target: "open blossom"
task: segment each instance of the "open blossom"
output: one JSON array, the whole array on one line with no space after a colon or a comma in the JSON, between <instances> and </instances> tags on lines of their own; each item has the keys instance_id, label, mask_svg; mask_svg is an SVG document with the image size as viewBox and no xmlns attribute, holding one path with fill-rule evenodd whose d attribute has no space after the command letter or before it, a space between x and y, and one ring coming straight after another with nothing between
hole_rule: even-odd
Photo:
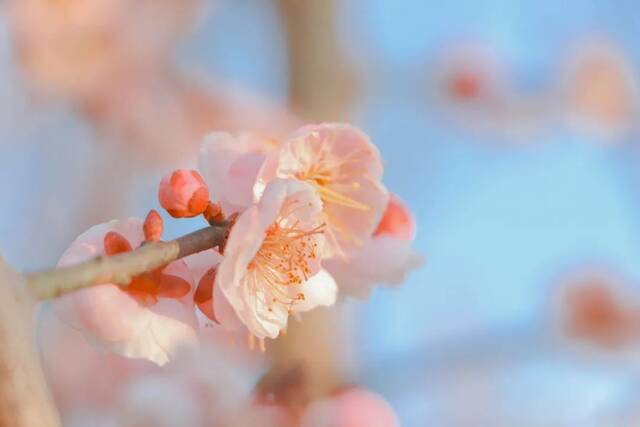
<instances>
[{"instance_id":1,"label":"open blossom","mask_svg":"<svg viewBox=\"0 0 640 427\"><path fill-rule=\"evenodd\" d=\"M326 256L347 255L360 247L372 233L379 222L388 200L388 192L381 183L383 168L379 152L362 131L347 124L328 123L303 127L286 139L280 148L269 155L259 174L255 188L256 196L260 195L269 181L276 178L295 178L310 184L318 193L323 203L323 215L326 226L327 245Z\"/></svg>"},{"instance_id":2,"label":"open blossom","mask_svg":"<svg viewBox=\"0 0 640 427\"><path fill-rule=\"evenodd\" d=\"M259 137L246 133L241 133L236 136L221 132L216 132L208 135L201 146L199 156L199 169L210 187L212 195L212 200L220 204L224 212L228 213L241 211L253 203L253 188L259 171L268 153L272 151L278 146L274 140Z\"/></svg>"},{"instance_id":3,"label":"open blossom","mask_svg":"<svg viewBox=\"0 0 640 427\"><path fill-rule=\"evenodd\" d=\"M176 261L168 265L134 277L128 286L122 287L112 284L98 285L76 291L53 301L54 308L60 317L85 335L87 339L99 347L113 351L127 357L142 358L161 364L166 363L179 347L195 345L197 324L190 296L192 290L191 275L183 261ZM133 218L121 221L113 221L94 226L78 237L63 255L59 263L60 267L72 265L100 255L113 255L129 251L141 244L144 240L142 220Z\"/></svg>"},{"instance_id":4,"label":"open blossom","mask_svg":"<svg viewBox=\"0 0 640 427\"><path fill-rule=\"evenodd\" d=\"M330 275L321 269L320 262L324 244L324 229L321 201L313 187L301 181L277 179L271 182L266 188L259 205L250 207L239 216L231 231L224 253L224 258L218 267L214 284L221 289L238 316L249 330L258 338L275 338L286 327L289 314L309 310L319 305L333 305L336 295L336 285Z\"/></svg>"},{"instance_id":5,"label":"open blossom","mask_svg":"<svg viewBox=\"0 0 640 427\"><path fill-rule=\"evenodd\" d=\"M163 178L159 186L158 197L161 206L172 216L177 218L198 216L204 212L208 205L209 199L209 192L207 186L199 173L192 170L181 169L175 171Z\"/></svg>"},{"instance_id":6,"label":"open blossom","mask_svg":"<svg viewBox=\"0 0 640 427\"><path fill-rule=\"evenodd\" d=\"M342 294L364 298L368 297L375 285L380 284L396 285L403 282L408 271L422 264L424 258L412 248L416 230L415 221L410 211L397 196L391 195L388 205L382 218L373 234L352 258L344 259L329 259L324 262L325 268L331 273L338 283Z\"/></svg>"}]
</instances>

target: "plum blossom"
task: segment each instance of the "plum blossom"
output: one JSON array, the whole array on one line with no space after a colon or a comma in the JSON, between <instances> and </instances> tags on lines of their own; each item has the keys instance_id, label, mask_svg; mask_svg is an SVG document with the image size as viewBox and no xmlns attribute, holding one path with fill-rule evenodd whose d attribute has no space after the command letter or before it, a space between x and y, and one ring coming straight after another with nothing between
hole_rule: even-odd
<instances>
[{"instance_id":1,"label":"plum blossom","mask_svg":"<svg viewBox=\"0 0 640 427\"><path fill-rule=\"evenodd\" d=\"M132 377L159 369L156 365L146 360L125 358L112 352L104 352L89 343L81 333L59 319L52 309L51 304L41 304L38 311L36 333L40 357L49 388L65 422L74 417L77 410L101 410L109 408L114 404Z\"/></svg>"},{"instance_id":2,"label":"plum blossom","mask_svg":"<svg viewBox=\"0 0 640 427\"><path fill-rule=\"evenodd\" d=\"M111 90L113 82L135 69L153 70L167 63L177 44L192 24L198 4L198 0L171 0L130 2L126 0L79 0L60 1L21 0L9 2L9 18L19 62L31 83L38 91L75 99L93 96L97 92Z\"/></svg>"},{"instance_id":3,"label":"plum blossom","mask_svg":"<svg viewBox=\"0 0 640 427\"><path fill-rule=\"evenodd\" d=\"M198 216L204 212L208 205L209 201L209 191L201 175L197 171L191 170L182 169L173 171L170 175L165 176L161 181L158 192L158 198L161 205L169 214L175 218L190 217Z\"/></svg>"},{"instance_id":4,"label":"plum blossom","mask_svg":"<svg viewBox=\"0 0 640 427\"><path fill-rule=\"evenodd\" d=\"M199 427L253 427L284 426L280 421L283 417L277 412L265 410L253 402L251 389L253 384L258 380L263 370L256 370L237 365L235 360L221 355L218 348L204 344L198 352L182 351L177 354L175 359L161 369L153 371L139 372L137 376L129 377L123 386L118 389L117 398L106 407L96 408L91 411L82 411L71 419L72 423L64 423L78 427L174 427L178 426Z\"/></svg>"},{"instance_id":5,"label":"plum blossom","mask_svg":"<svg viewBox=\"0 0 640 427\"><path fill-rule=\"evenodd\" d=\"M328 123L324 124L305 126L292 134L283 142L280 148L269 155L261 169L254 189L258 198L268 182L276 178L294 178L310 184L318 193L323 203L323 217L326 224L326 256L345 256L362 246L364 242L372 233L380 220L388 200L388 192L381 183L383 167L379 152L362 131L347 124Z\"/></svg>"},{"instance_id":6,"label":"plum blossom","mask_svg":"<svg viewBox=\"0 0 640 427\"><path fill-rule=\"evenodd\" d=\"M54 309L62 319L78 330L91 342L101 348L113 351L127 357L146 359L161 365L167 362L178 349L184 346L193 346L197 344L196 335L197 324L191 299L192 287L191 276L184 261L177 261L147 273L134 277L126 288L112 284L104 284L82 289L53 301ZM58 263L59 267L69 266L103 254L108 256L130 251L144 241L142 220L131 218L126 220L108 222L94 226L78 237L65 252Z\"/></svg>"},{"instance_id":7,"label":"plum blossom","mask_svg":"<svg viewBox=\"0 0 640 427\"><path fill-rule=\"evenodd\" d=\"M399 427L399 422L391 406L380 396L365 389L353 388L338 393L334 396L325 398L311 403L303 415L299 427Z\"/></svg>"},{"instance_id":8,"label":"plum blossom","mask_svg":"<svg viewBox=\"0 0 640 427\"><path fill-rule=\"evenodd\" d=\"M221 132L216 132L208 135L201 146L199 156L199 169L210 186L213 200L220 204L224 212L229 213L241 211L253 203L253 187L260 169L268 153L274 150L278 145L275 140L260 137L247 133L241 133L236 136Z\"/></svg>"},{"instance_id":9,"label":"plum blossom","mask_svg":"<svg viewBox=\"0 0 640 427\"><path fill-rule=\"evenodd\" d=\"M405 280L407 272L423 264L423 257L412 248L412 244L415 237L416 225L412 214L403 202L396 195L391 195L383 216L372 236L366 241L361 249L350 258L346 259L330 259L323 262L324 266L336 280L342 294L363 298L368 297L376 284L398 285Z\"/></svg>"},{"instance_id":10,"label":"plum blossom","mask_svg":"<svg viewBox=\"0 0 640 427\"><path fill-rule=\"evenodd\" d=\"M577 48L565 66L564 74L560 83L569 123L575 129L592 135L603 140L613 142L630 131L637 108L638 81L630 61L618 47L606 40L586 40Z\"/></svg>"},{"instance_id":11,"label":"plum blossom","mask_svg":"<svg viewBox=\"0 0 640 427\"><path fill-rule=\"evenodd\" d=\"M586 343L606 349L621 348L632 345L636 342L640 331L639 313L640 301L637 294L633 293L633 287L628 280L613 271L599 268L590 267L572 272L560 280L559 289L554 290L554 298L552 308L555 312L553 316L557 322L558 334L572 341Z\"/></svg>"},{"instance_id":12,"label":"plum blossom","mask_svg":"<svg viewBox=\"0 0 640 427\"><path fill-rule=\"evenodd\" d=\"M251 206L240 214L230 233L224 253L224 258L219 264L215 279L215 286L220 288L240 319L252 334L259 338L275 338L286 327L289 314L310 310L320 305L332 305L335 301L337 287L331 276L321 269L320 261L325 241L321 201L313 187L301 181L277 179L268 184L258 205Z\"/></svg>"}]
</instances>

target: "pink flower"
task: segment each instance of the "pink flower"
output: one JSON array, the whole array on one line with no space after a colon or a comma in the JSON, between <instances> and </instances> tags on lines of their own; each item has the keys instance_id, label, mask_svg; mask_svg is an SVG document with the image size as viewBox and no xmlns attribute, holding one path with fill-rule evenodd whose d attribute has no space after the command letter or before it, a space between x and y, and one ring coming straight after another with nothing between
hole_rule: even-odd
<instances>
[{"instance_id":1,"label":"pink flower","mask_svg":"<svg viewBox=\"0 0 640 427\"><path fill-rule=\"evenodd\" d=\"M567 109L569 124L578 130L595 136L604 140L613 140L630 132L637 106L638 83L635 72L629 58L625 56L624 52L608 40L584 40L566 65L562 83L563 96Z\"/></svg>"},{"instance_id":2,"label":"pink flower","mask_svg":"<svg viewBox=\"0 0 640 427\"><path fill-rule=\"evenodd\" d=\"M62 319L84 334L87 339L99 347L113 351L127 357L147 359L158 364L165 364L179 348L196 344L196 331L197 326L190 294L192 289L191 276L184 262L178 261L166 266L133 278L129 286L121 287L111 283L86 288L64 296L53 302L54 308ZM128 251L144 242L142 220L131 218L123 221L114 221L94 226L78 237L64 253L58 265L62 267L72 265L99 255L112 255Z\"/></svg>"},{"instance_id":3,"label":"pink flower","mask_svg":"<svg viewBox=\"0 0 640 427\"><path fill-rule=\"evenodd\" d=\"M199 168L210 188L212 195L212 199L219 203L225 213L238 212L249 206L253 201L253 189L258 172L264 161L267 154L276 148L277 144L274 140L261 138L247 133L241 133L236 136L226 133L212 133L206 137L200 149L199 160Z\"/></svg>"},{"instance_id":4,"label":"pink flower","mask_svg":"<svg viewBox=\"0 0 640 427\"><path fill-rule=\"evenodd\" d=\"M121 403L110 412L116 415L116 426L139 426L152 427L173 426L198 427L283 426L276 423L266 423L271 419L275 419L276 415L252 403L251 388L259 379L263 373L262 369L251 369L236 363L236 359L224 357L216 347L204 345L199 352L181 352L175 360L158 372L139 376L133 380L127 390L121 394ZM244 420L256 422L251 424Z\"/></svg>"},{"instance_id":5,"label":"pink flower","mask_svg":"<svg viewBox=\"0 0 640 427\"><path fill-rule=\"evenodd\" d=\"M112 83L133 70L152 70L163 66L171 56L179 39L191 25L196 11L197 0L142 1L133 3L125 0L48 1L36 0L21 0L10 3L9 17L19 62L33 86L41 92L77 99L87 97L112 89Z\"/></svg>"},{"instance_id":6,"label":"pink flower","mask_svg":"<svg viewBox=\"0 0 640 427\"><path fill-rule=\"evenodd\" d=\"M383 168L379 152L362 131L347 124L330 123L303 127L285 140L279 150L269 155L259 174L255 189L258 198L268 182L275 178L295 178L308 183L317 191L323 203L323 214L326 225L327 249L326 256L348 255L361 246L372 233L379 222L388 200L388 192L381 183Z\"/></svg>"},{"instance_id":7,"label":"pink flower","mask_svg":"<svg viewBox=\"0 0 640 427\"><path fill-rule=\"evenodd\" d=\"M331 273L338 283L342 294L365 298L369 296L374 286L381 283L396 285L404 281L407 272L419 266L424 262L422 256L413 250L411 246L415 236L416 224L411 212L397 196L391 195L385 212L374 233L365 243L361 249L350 258L346 259L330 259L323 262L325 268Z\"/></svg>"},{"instance_id":8,"label":"pink flower","mask_svg":"<svg viewBox=\"0 0 640 427\"><path fill-rule=\"evenodd\" d=\"M309 405L302 417L300 427L398 427L400 424L391 406L378 395L363 389L354 388L339 393L333 397L318 400Z\"/></svg>"},{"instance_id":9,"label":"pink flower","mask_svg":"<svg viewBox=\"0 0 640 427\"><path fill-rule=\"evenodd\" d=\"M41 305L38 311L37 336L39 351L47 383L63 418L67 419L71 413L79 409L98 408L108 408L115 403L125 387L126 383L134 376L157 369L155 365L145 360L128 359L111 352L100 351L89 343L82 334L60 320L53 312L49 303Z\"/></svg>"},{"instance_id":10,"label":"pink flower","mask_svg":"<svg viewBox=\"0 0 640 427\"><path fill-rule=\"evenodd\" d=\"M266 188L259 205L250 207L241 214L232 229L225 249L224 258L218 267L214 285L220 288L242 322L258 338L275 338L286 327L289 313L309 310L319 305L331 305L335 302L336 286L330 275L321 269L320 260L324 244L324 225L322 221L322 203L311 185L295 180L277 180L270 183Z\"/></svg>"},{"instance_id":11,"label":"pink flower","mask_svg":"<svg viewBox=\"0 0 640 427\"><path fill-rule=\"evenodd\" d=\"M163 178L160 184L158 194L159 201L162 207L172 216L176 218L191 217L197 216L203 213L207 207L209 202L209 192L206 184L198 172L191 170L181 169L175 171Z\"/></svg>"}]
</instances>

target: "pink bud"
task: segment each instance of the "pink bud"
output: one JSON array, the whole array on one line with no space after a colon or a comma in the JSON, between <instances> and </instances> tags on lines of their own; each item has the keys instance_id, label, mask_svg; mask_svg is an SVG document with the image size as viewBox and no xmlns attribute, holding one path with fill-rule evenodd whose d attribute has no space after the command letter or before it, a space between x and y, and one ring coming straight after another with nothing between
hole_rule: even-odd
<instances>
[{"instance_id":1,"label":"pink bud","mask_svg":"<svg viewBox=\"0 0 640 427\"><path fill-rule=\"evenodd\" d=\"M145 220L143 225L143 229L145 240L150 241L160 241L163 230L163 220L159 213L155 210L150 210L150 211Z\"/></svg>"},{"instance_id":2,"label":"pink bud","mask_svg":"<svg viewBox=\"0 0 640 427\"><path fill-rule=\"evenodd\" d=\"M216 223L216 222L220 222L224 220L224 216L222 213L221 207L217 204L209 202L208 206L205 210L203 214L204 218L212 225Z\"/></svg>"},{"instance_id":3,"label":"pink bud","mask_svg":"<svg viewBox=\"0 0 640 427\"><path fill-rule=\"evenodd\" d=\"M209 192L205 182L199 173L193 170L179 169L162 179L159 188L158 196L160 204L173 218L192 217L202 214L208 206L209 198Z\"/></svg>"},{"instance_id":4,"label":"pink bud","mask_svg":"<svg viewBox=\"0 0 640 427\"><path fill-rule=\"evenodd\" d=\"M406 240L412 240L415 233L415 221L410 211L400 199L395 195L391 194L385 211L381 220L373 234L375 236L384 235L388 235Z\"/></svg>"}]
</instances>

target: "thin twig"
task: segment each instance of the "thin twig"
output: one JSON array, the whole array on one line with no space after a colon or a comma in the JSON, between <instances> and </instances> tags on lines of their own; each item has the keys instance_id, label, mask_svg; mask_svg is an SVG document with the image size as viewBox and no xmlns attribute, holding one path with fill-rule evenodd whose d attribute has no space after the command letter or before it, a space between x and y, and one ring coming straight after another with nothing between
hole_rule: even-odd
<instances>
[{"instance_id":1,"label":"thin twig","mask_svg":"<svg viewBox=\"0 0 640 427\"><path fill-rule=\"evenodd\" d=\"M133 251L108 257L102 256L86 261L76 265L55 270L26 275L26 282L32 289L37 298L41 300L54 298L75 290L99 284L110 283L126 286L133 276L153 270L170 262L220 245L224 242L228 229L228 223L221 224L204 228L174 240L166 242L150 242Z\"/></svg>"}]
</instances>

